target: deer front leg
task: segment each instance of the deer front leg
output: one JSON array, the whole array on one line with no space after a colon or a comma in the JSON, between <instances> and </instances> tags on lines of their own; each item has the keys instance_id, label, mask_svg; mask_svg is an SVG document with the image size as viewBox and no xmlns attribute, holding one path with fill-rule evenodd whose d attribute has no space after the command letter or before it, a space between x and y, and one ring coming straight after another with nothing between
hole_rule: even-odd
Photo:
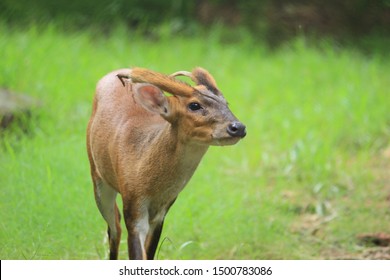
<instances>
[{"instance_id":1,"label":"deer front leg","mask_svg":"<svg viewBox=\"0 0 390 280\"><path fill-rule=\"evenodd\" d=\"M145 247L146 235L147 237L150 226L149 223L148 213L145 207L141 207L141 209L138 209L134 206L139 204L137 203L124 200L124 218L128 233L128 249L129 259L140 260L146 260L147 258Z\"/></svg>"},{"instance_id":2,"label":"deer front leg","mask_svg":"<svg viewBox=\"0 0 390 280\"><path fill-rule=\"evenodd\" d=\"M149 230L149 233L146 240L146 247L147 259L149 260L153 260L158 245L162 230L164 221L162 220L163 221L159 221L154 227Z\"/></svg>"},{"instance_id":3,"label":"deer front leg","mask_svg":"<svg viewBox=\"0 0 390 280\"><path fill-rule=\"evenodd\" d=\"M146 239L146 246L147 257L149 260L153 260L155 255L156 250L159 242L162 231L166 213L167 213L170 208L173 204L175 202L176 198L175 198L169 203L168 207L162 209L152 220L150 227L149 232Z\"/></svg>"}]
</instances>

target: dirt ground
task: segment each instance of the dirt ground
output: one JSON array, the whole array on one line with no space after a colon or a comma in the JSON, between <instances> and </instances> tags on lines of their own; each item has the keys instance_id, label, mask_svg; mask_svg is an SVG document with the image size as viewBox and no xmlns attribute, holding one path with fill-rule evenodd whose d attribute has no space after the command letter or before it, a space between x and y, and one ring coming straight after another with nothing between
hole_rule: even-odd
<instances>
[{"instance_id":1,"label":"dirt ground","mask_svg":"<svg viewBox=\"0 0 390 280\"><path fill-rule=\"evenodd\" d=\"M390 220L387 215L384 217L378 217L378 219L382 219L384 223L388 223L388 230L384 232L361 232L354 237L355 248L354 252L348 251L344 248L335 246L324 250L320 253L323 259L344 259L381 260L390 260ZM297 232L315 238L326 239L326 233L323 231L327 224L337 217L337 214L330 203L322 206L327 213L323 215L306 210L314 207L311 205L299 208L300 216L296 223L292 226L292 231ZM369 167L374 177L374 184L378 187L377 191L383 199L383 201L372 206L378 208L378 212L383 213L390 213L390 145L379 153L377 157L373 158Z\"/></svg>"}]
</instances>

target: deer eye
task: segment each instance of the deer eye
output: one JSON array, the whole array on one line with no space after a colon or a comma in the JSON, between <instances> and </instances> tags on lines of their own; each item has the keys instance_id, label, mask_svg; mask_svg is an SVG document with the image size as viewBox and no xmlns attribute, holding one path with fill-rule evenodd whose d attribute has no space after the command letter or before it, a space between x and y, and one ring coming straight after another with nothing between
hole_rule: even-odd
<instances>
[{"instance_id":1,"label":"deer eye","mask_svg":"<svg viewBox=\"0 0 390 280\"><path fill-rule=\"evenodd\" d=\"M202 107L199 103L195 102L193 102L189 104L188 107L191 111L196 111L202 109Z\"/></svg>"}]
</instances>

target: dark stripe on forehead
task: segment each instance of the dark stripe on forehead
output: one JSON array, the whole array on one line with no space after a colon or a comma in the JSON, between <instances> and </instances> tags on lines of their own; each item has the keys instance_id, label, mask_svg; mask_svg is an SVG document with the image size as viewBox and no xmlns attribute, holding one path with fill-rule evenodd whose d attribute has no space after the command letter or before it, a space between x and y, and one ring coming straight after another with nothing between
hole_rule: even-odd
<instances>
[{"instance_id":1,"label":"dark stripe on forehead","mask_svg":"<svg viewBox=\"0 0 390 280\"><path fill-rule=\"evenodd\" d=\"M228 103L226 101L222 94L217 95L213 92L212 91L207 89L208 90L201 90L197 89L196 92L205 97L213 100L217 102L222 102L226 104Z\"/></svg>"}]
</instances>

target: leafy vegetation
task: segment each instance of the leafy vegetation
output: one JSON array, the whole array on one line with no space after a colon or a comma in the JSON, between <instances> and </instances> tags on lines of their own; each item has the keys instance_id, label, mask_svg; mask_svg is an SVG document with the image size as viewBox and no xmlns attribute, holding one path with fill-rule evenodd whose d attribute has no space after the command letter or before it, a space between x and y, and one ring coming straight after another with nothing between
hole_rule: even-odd
<instances>
[{"instance_id":1,"label":"leafy vegetation","mask_svg":"<svg viewBox=\"0 0 390 280\"><path fill-rule=\"evenodd\" d=\"M387 57L380 53L362 54L352 48L341 48L327 40L313 48L302 37L272 52L246 35L234 43L221 43L225 30L216 27L204 36L190 38L172 37L160 30L158 39L144 37L121 26L102 38L94 30L64 33L51 24L44 28L33 26L26 29L10 28L0 24L0 48L2 55L0 66L0 86L26 93L40 100L43 104L27 122L29 129L27 134L14 127L9 131L0 131L0 259L103 259L107 254L106 227L95 205L85 146L85 130L91 110L91 102L95 85L99 78L111 70L122 67L141 66L168 73L201 65L213 74L235 113L247 126L248 136L236 146L211 148L192 179L168 214L158 253L159 259L289 259L360 258L366 249L356 241L356 234L371 232L387 232L390 215L388 196L390 192L389 161L390 117L389 113L390 64ZM126 244L121 245L121 258L126 258Z\"/></svg>"}]
</instances>

